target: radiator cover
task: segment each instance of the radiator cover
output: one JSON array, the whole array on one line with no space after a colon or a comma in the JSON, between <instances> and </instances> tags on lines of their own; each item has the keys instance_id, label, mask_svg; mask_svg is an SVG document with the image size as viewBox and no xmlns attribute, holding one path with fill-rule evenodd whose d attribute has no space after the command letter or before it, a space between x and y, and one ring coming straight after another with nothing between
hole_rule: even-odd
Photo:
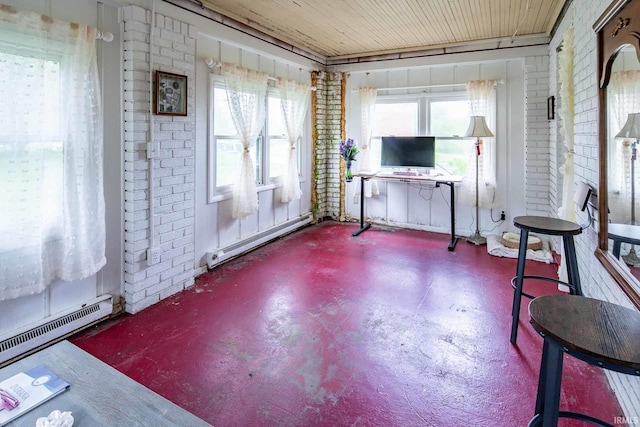
<instances>
[{"instance_id":1,"label":"radiator cover","mask_svg":"<svg viewBox=\"0 0 640 427\"><path fill-rule=\"evenodd\" d=\"M104 295L78 307L67 310L12 332L9 337L0 337L0 365L51 341L69 334L85 326L110 315L113 309L113 299L111 295Z\"/></svg>"}]
</instances>

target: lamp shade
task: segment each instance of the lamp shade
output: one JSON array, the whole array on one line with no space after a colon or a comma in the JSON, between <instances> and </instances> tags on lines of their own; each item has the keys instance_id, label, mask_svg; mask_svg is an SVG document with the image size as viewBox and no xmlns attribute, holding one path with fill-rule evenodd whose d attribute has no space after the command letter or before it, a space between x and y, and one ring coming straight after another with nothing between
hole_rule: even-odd
<instances>
[{"instance_id":1,"label":"lamp shade","mask_svg":"<svg viewBox=\"0 0 640 427\"><path fill-rule=\"evenodd\" d=\"M486 123L485 116L471 116L471 121L468 129L465 135L467 137L493 137L494 135L489 129Z\"/></svg>"},{"instance_id":2,"label":"lamp shade","mask_svg":"<svg viewBox=\"0 0 640 427\"><path fill-rule=\"evenodd\" d=\"M616 136L618 138L640 138L640 113L632 113L628 115L626 123L620 131Z\"/></svg>"}]
</instances>

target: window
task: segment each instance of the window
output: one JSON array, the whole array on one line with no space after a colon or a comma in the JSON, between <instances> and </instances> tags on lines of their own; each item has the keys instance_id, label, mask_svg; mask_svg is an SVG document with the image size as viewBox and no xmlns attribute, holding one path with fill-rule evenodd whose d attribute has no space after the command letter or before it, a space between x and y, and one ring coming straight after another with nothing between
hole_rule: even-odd
<instances>
[{"instance_id":1,"label":"window","mask_svg":"<svg viewBox=\"0 0 640 427\"><path fill-rule=\"evenodd\" d=\"M82 24L65 22L28 11L0 9L0 20L3 24L0 40L0 144L0 234L0 300L41 293L52 280L76 281L91 276L105 266L105 210L103 188L102 123L94 29ZM34 22L46 22L42 25L29 25Z\"/></svg>"},{"instance_id":2,"label":"window","mask_svg":"<svg viewBox=\"0 0 640 427\"><path fill-rule=\"evenodd\" d=\"M289 156L289 143L286 136L286 127L281 106L280 98L270 93L268 97L267 116L267 127L269 154L269 175L271 179L283 176L285 174Z\"/></svg>"},{"instance_id":3,"label":"window","mask_svg":"<svg viewBox=\"0 0 640 427\"><path fill-rule=\"evenodd\" d=\"M459 99L455 100L431 100L429 103L429 118L428 122L430 125L428 134L434 135L440 137L449 136L453 137L454 135L461 136L465 134L470 122L470 113L468 103L466 99ZM436 144L436 160L439 167L452 174L457 175L464 175L469 157L470 144L473 144L472 140L452 138L450 139L438 138Z\"/></svg>"},{"instance_id":4,"label":"window","mask_svg":"<svg viewBox=\"0 0 640 427\"><path fill-rule=\"evenodd\" d=\"M371 165L376 169L380 167L381 161L381 136L402 136L416 135L420 133L419 125L419 103L417 100L399 101L392 101L378 100L375 107L373 115L373 120L371 146Z\"/></svg>"},{"instance_id":5,"label":"window","mask_svg":"<svg viewBox=\"0 0 640 427\"><path fill-rule=\"evenodd\" d=\"M437 94L437 97L431 96L419 96L403 98L392 96L378 98L374 111L372 137L371 143L372 149L371 158L373 167L380 167L380 145L382 136L390 136L429 135L436 136L436 159L437 167L451 174L458 175L464 174L469 156L472 140L459 137L465 133L470 121L470 113L465 93L455 93L451 94Z\"/></svg>"},{"instance_id":6,"label":"window","mask_svg":"<svg viewBox=\"0 0 640 427\"><path fill-rule=\"evenodd\" d=\"M60 61L48 58L43 54L30 54L27 50L17 53L3 45L0 49L0 74L16 79L12 83L8 80L0 88L4 99L20 99L24 102L12 103L5 108L0 107L0 182L7 184L0 192L7 206L0 211L0 225L7 232L25 223L37 224L48 239L53 238L60 234L63 208L63 147L59 104L60 100Z\"/></svg>"},{"instance_id":7,"label":"window","mask_svg":"<svg viewBox=\"0 0 640 427\"><path fill-rule=\"evenodd\" d=\"M210 174L211 188L210 197L216 193L227 192L235 180L238 169L242 147L234 125L227 99L227 94L222 79L212 75L212 111L211 152L210 164L212 170ZM289 157L289 144L286 134L286 129L278 91L270 87L268 92L264 126L260 137L250 146L250 153L255 169L256 183L276 182L284 175ZM300 150L295 150L299 157Z\"/></svg>"},{"instance_id":8,"label":"window","mask_svg":"<svg viewBox=\"0 0 640 427\"><path fill-rule=\"evenodd\" d=\"M240 158L243 148L235 128L230 109L228 104L226 91L223 87L215 86L213 97L213 134L214 146L216 150L215 177L215 182L217 187L222 187L231 185L235 181L238 170L240 166ZM260 180L258 156L257 141L250 145L250 155L254 164L256 177L259 183Z\"/></svg>"}]
</instances>

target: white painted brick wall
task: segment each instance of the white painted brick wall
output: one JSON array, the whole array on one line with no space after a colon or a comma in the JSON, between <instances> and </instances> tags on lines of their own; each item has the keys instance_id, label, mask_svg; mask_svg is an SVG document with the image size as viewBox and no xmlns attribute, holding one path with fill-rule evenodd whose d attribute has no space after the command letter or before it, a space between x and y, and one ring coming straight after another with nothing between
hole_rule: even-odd
<instances>
[{"instance_id":1,"label":"white painted brick wall","mask_svg":"<svg viewBox=\"0 0 640 427\"><path fill-rule=\"evenodd\" d=\"M195 36L197 32L192 26L158 14L154 34L154 47L150 50L151 12L136 6L123 7L124 24L124 57L125 229L125 295L127 312L134 313L194 284L194 224L194 119ZM154 116L154 141L160 143L160 158L154 161L154 179L155 239L161 251L160 263L151 267L147 266L146 253L150 243L149 194L149 161L146 157L146 144L149 140L149 103L151 98L149 90L149 51L153 53L154 69L188 76L188 117Z\"/></svg>"},{"instance_id":2,"label":"white painted brick wall","mask_svg":"<svg viewBox=\"0 0 640 427\"><path fill-rule=\"evenodd\" d=\"M340 193L340 159L339 146L341 138L340 131L340 125L342 116L341 103L341 86L343 77L342 73L328 73L322 72L318 74L316 89L317 98L316 113L316 130L317 134L316 149L316 167L319 174L316 186L316 195L317 205L316 214L318 218L328 217L339 220L341 198Z\"/></svg>"},{"instance_id":3,"label":"white painted brick wall","mask_svg":"<svg viewBox=\"0 0 640 427\"><path fill-rule=\"evenodd\" d=\"M547 99L549 95L549 58L545 56L525 57L524 67L525 71L525 118L526 122L525 131L525 158L526 170L525 174L526 202L526 213L534 215L548 215L550 208L549 190L550 182L550 174L549 169L551 153L549 138L549 123L547 113Z\"/></svg>"},{"instance_id":4,"label":"white painted brick wall","mask_svg":"<svg viewBox=\"0 0 640 427\"><path fill-rule=\"evenodd\" d=\"M598 168L597 83L596 38L592 26L595 21L604 11L609 4L610 0L574 0L550 44L550 64L557 64L557 55L555 48L560 42L566 29L573 25L575 33L574 82L575 88L575 182L585 181L598 189ZM594 255L597 244L597 233L590 228L576 238L576 247L583 290L587 296L608 301L631 308L631 304ZM640 417L640 378L615 373L604 370L610 383L627 417ZM551 187L559 186L559 174L551 173ZM550 88L558 88L557 75L554 71L551 75ZM583 213L578 213L578 222L584 223L587 219ZM604 420L612 424L614 420Z\"/></svg>"}]
</instances>

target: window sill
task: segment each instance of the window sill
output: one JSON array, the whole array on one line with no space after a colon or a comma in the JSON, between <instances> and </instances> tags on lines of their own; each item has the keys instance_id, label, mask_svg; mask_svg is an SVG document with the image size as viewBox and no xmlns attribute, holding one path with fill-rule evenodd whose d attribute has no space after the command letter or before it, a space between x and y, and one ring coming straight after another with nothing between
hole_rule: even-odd
<instances>
[{"instance_id":1,"label":"window sill","mask_svg":"<svg viewBox=\"0 0 640 427\"><path fill-rule=\"evenodd\" d=\"M214 195L209 199L208 204L218 203L219 202L232 199L233 195L231 186L226 188L222 189ZM280 177L273 179L270 183L257 186L257 192L259 193L276 189L277 188L282 187L282 180ZM300 184L306 182L306 178L300 178Z\"/></svg>"}]
</instances>

